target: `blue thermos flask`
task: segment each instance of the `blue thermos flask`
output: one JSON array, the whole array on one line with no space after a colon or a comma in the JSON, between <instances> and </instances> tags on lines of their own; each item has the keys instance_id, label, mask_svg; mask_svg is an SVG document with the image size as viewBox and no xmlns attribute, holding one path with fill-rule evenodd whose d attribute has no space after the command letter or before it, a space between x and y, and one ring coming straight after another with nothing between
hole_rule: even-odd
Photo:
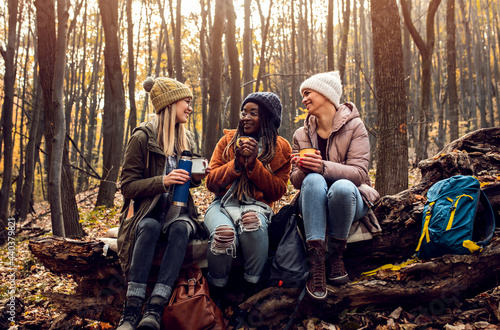
<instances>
[{"instance_id":1,"label":"blue thermos flask","mask_svg":"<svg viewBox=\"0 0 500 330\"><path fill-rule=\"evenodd\" d=\"M190 184L190 179L182 185L177 184L174 186L173 205L182 207L187 206ZM192 160L191 162L192 156L190 150L184 150L181 155L178 165L178 169L186 170L191 175L192 164Z\"/></svg>"}]
</instances>

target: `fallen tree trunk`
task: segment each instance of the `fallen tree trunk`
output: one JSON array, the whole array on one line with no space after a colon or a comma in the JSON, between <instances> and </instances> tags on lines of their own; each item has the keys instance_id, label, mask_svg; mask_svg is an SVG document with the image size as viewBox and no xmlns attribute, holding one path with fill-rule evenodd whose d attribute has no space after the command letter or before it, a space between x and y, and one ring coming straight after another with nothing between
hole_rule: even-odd
<instances>
[{"instance_id":1,"label":"fallen tree trunk","mask_svg":"<svg viewBox=\"0 0 500 330\"><path fill-rule=\"evenodd\" d=\"M390 263L399 263L405 261L413 255L421 232L422 214L425 202L425 196L429 188L438 181L456 175L474 175L482 182L483 188L492 205L499 225L500 203L500 127L479 130L468 134L448 145L434 157L420 162L418 166L422 173L422 179L418 184L411 188L394 195L384 196L376 204L373 209L383 229L381 235L375 236L372 240L349 244L345 254L345 262L349 272L354 277L358 277L360 273ZM479 207L479 217L483 215Z\"/></svg>"},{"instance_id":2,"label":"fallen tree trunk","mask_svg":"<svg viewBox=\"0 0 500 330\"><path fill-rule=\"evenodd\" d=\"M409 189L394 195L382 197L373 209L382 227L382 233L371 240L349 244L344 256L346 267L352 281L358 278L362 272L374 269L382 265L399 263L408 260L413 255L421 230L421 219L427 190L437 181L458 174L478 176L498 218L500 207L500 128L490 128L472 132L451 143L433 158L422 161L419 165L422 175L421 182ZM375 304L424 304L423 313L446 305L482 285L489 289L497 283L490 280L500 274L500 244L496 235L490 245L480 254L465 256L445 256L423 263L412 264L393 274L382 273L377 277L364 279L358 282L352 282L340 287L328 287L329 293L327 302L320 304L304 299L299 311L299 315L313 315L321 318L330 319L344 309ZM77 294L78 304L73 296L52 295L66 313L84 314L88 318L117 323L125 294L125 282L115 255L111 253L105 256L103 242L82 242L51 237L29 241L31 252L54 273L72 273L78 282ZM249 312L248 320L256 325L276 325L283 319L289 316L294 307L300 290L269 288L258 293L242 304L240 308Z\"/></svg>"},{"instance_id":3,"label":"fallen tree trunk","mask_svg":"<svg viewBox=\"0 0 500 330\"><path fill-rule=\"evenodd\" d=\"M105 321L117 324L120 319L124 300L126 296L126 283L116 253L107 249L106 245L100 241L86 242L53 236L30 240L29 249L45 267L57 274L71 274L77 283L76 292L72 295L52 293L48 295L59 309L69 315L75 314L83 318Z\"/></svg>"},{"instance_id":4,"label":"fallen tree trunk","mask_svg":"<svg viewBox=\"0 0 500 330\"><path fill-rule=\"evenodd\" d=\"M314 316L322 319L328 319L339 314L345 309L373 305L421 305L420 314L433 315L443 313L445 308L463 299L466 294L485 286L489 288L496 286L498 277L500 273L500 241L497 237L481 254L467 255L448 255L425 262L415 263L405 267L398 271L382 271L375 276L366 278L337 287L328 285L328 297L325 303L318 303L306 297L301 304L298 318L302 318ZM266 325L271 326L276 326L288 318L296 303L300 289L289 289L267 288L241 304L240 308L249 312L248 320L252 326Z\"/></svg>"}]
</instances>

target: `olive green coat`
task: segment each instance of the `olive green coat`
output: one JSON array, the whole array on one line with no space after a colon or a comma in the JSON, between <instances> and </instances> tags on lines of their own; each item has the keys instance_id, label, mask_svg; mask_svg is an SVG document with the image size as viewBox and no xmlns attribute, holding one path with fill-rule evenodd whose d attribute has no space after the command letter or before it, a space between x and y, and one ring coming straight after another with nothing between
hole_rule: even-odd
<instances>
[{"instance_id":1,"label":"olive green coat","mask_svg":"<svg viewBox=\"0 0 500 330\"><path fill-rule=\"evenodd\" d=\"M124 204L121 211L118 235L118 254L121 266L125 274L129 272L131 258L135 241L135 236L137 225L154 207L163 193L167 192L163 180L165 165L165 154L158 144L156 129L152 121L148 121L135 128L126 148L121 175L121 192L124 198ZM188 203L189 215L196 235L205 235L203 228L200 223L201 219L190 193ZM192 182L190 186L198 186L201 182Z\"/></svg>"}]
</instances>

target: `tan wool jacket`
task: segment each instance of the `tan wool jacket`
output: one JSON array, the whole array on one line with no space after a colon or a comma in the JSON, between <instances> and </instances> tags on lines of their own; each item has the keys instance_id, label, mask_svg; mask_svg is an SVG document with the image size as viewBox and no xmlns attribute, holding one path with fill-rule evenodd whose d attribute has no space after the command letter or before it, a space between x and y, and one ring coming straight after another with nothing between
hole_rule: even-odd
<instances>
[{"instance_id":1,"label":"tan wool jacket","mask_svg":"<svg viewBox=\"0 0 500 330\"><path fill-rule=\"evenodd\" d=\"M341 179L347 179L354 183L358 188L365 200L369 205L375 203L380 197L379 193L372 187L368 173L368 168L370 153L370 149L367 131L354 104L349 102L341 105L337 110L327 143L327 160L323 160L323 175L327 181L332 182ZM302 148L310 147L319 148L317 140L317 117L308 114L303 126L296 130L293 137L293 153L297 153ZM300 189L306 174L299 170L297 166L292 166L290 180L296 189Z\"/></svg>"}]
</instances>

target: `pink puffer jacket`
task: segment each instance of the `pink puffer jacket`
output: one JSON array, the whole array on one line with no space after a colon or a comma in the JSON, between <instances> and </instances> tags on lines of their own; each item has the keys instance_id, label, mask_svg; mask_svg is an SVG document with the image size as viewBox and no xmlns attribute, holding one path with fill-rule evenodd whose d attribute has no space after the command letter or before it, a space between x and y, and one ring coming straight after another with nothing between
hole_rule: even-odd
<instances>
[{"instance_id":1,"label":"pink puffer jacket","mask_svg":"<svg viewBox=\"0 0 500 330\"><path fill-rule=\"evenodd\" d=\"M379 193L372 187L368 173L368 168L370 153L370 149L367 131L354 104L349 102L341 105L338 109L334 119L332 129L327 144L327 161L323 160L324 166L324 170L323 175L328 181L333 182L339 179L348 179L356 185L368 204L374 204L380 197ZM296 130L293 137L292 153L297 153L301 148L310 147L318 148L317 135L316 131L317 123L317 117L308 115L305 121L304 126ZM290 180L296 189L300 189L304 178L305 174L293 165Z\"/></svg>"}]
</instances>

